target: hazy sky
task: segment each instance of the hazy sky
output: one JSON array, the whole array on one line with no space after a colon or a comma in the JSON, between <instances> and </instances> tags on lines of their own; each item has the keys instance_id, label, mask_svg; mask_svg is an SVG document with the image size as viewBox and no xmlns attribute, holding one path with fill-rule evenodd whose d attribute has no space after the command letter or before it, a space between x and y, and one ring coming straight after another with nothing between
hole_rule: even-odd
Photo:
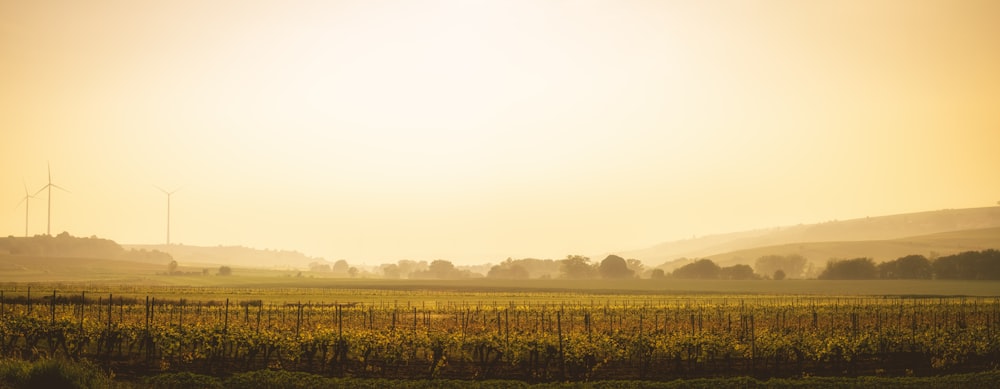
<instances>
[{"instance_id":1,"label":"hazy sky","mask_svg":"<svg viewBox=\"0 0 1000 389\"><path fill-rule=\"evenodd\" d=\"M1000 193L1000 3L994 0L674 1L418 1L219 1L215 0L107 1L0 1L0 235L24 234L23 178L32 194L46 184L46 163L51 162L53 181L71 192L53 191L52 231L110 238L123 243L162 243L165 239L166 197L154 187L179 188L172 201L172 242L298 250L310 255L370 264L407 259L480 263L514 257L561 258L568 254L590 255L639 248L696 235L916 211L996 205ZM30 202L30 234L46 232L45 195Z\"/></svg>"}]
</instances>

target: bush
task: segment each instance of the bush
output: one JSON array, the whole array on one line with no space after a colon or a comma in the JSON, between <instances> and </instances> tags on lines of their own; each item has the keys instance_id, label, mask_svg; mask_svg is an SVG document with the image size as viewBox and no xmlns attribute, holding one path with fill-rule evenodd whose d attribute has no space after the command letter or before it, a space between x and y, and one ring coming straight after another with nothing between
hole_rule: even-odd
<instances>
[{"instance_id":1,"label":"bush","mask_svg":"<svg viewBox=\"0 0 1000 389\"><path fill-rule=\"evenodd\" d=\"M33 362L18 360L6 360L0 361L0 381L4 387L15 388L77 389L92 388L107 388L112 387L112 381L97 367L86 361L76 362L59 359L44 359Z\"/></svg>"},{"instance_id":2,"label":"bush","mask_svg":"<svg viewBox=\"0 0 1000 389\"><path fill-rule=\"evenodd\" d=\"M190 389L194 388L205 389L221 389L223 387L219 379L213 377L187 372L182 372L178 373L166 373L146 378L144 381L146 387L157 389Z\"/></svg>"}]
</instances>

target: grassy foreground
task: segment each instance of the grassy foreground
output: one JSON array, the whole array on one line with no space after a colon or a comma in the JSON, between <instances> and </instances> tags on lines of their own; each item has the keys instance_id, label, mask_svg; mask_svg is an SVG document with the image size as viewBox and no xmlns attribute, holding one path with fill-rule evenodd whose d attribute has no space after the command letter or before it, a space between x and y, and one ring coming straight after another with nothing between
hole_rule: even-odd
<instances>
[{"instance_id":1,"label":"grassy foreground","mask_svg":"<svg viewBox=\"0 0 1000 389\"><path fill-rule=\"evenodd\" d=\"M777 378L762 380L746 377L689 379L663 382L639 381L607 381L530 384L519 381L497 380L483 381L447 380L403 380L332 378L314 374L276 370L261 370L235 374L227 377L218 377L189 373L169 373L138 379L122 379L107 374L92 363L53 359L44 359L32 362L12 359L0 360L0 388L7 389L34 388L157 388L164 389L227 388L270 388L274 389L325 388L589 388L830 388L857 387L904 388L988 388L1000 381L1000 371L994 370L985 372L924 377L823 377Z\"/></svg>"}]
</instances>

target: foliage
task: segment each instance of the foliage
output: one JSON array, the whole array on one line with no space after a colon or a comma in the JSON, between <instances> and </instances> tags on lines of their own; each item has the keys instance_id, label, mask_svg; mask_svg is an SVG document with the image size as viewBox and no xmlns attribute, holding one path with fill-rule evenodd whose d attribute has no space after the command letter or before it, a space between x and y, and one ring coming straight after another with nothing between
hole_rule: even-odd
<instances>
[{"instance_id":1,"label":"foliage","mask_svg":"<svg viewBox=\"0 0 1000 389\"><path fill-rule=\"evenodd\" d=\"M232 275L232 268L224 265L219 267L217 274L221 276L228 276Z\"/></svg>"},{"instance_id":2,"label":"foliage","mask_svg":"<svg viewBox=\"0 0 1000 389\"><path fill-rule=\"evenodd\" d=\"M719 272L719 276L721 279L734 280L748 280L758 278L755 274L753 270L749 265L742 264L738 264L732 266L721 268Z\"/></svg>"},{"instance_id":3,"label":"foliage","mask_svg":"<svg viewBox=\"0 0 1000 389\"><path fill-rule=\"evenodd\" d=\"M932 265L936 279L958 279L971 280L975 279L1000 280L1000 251L993 249L981 251L970 251L948 256L941 257L935 260Z\"/></svg>"},{"instance_id":4,"label":"foliage","mask_svg":"<svg viewBox=\"0 0 1000 389\"><path fill-rule=\"evenodd\" d=\"M634 271L629 266L625 259L616 255L609 255L602 261L598 267L598 271L602 278L611 279L630 278L635 275Z\"/></svg>"},{"instance_id":5,"label":"foliage","mask_svg":"<svg viewBox=\"0 0 1000 389\"><path fill-rule=\"evenodd\" d=\"M883 279L928 279L932 278L933 270L931 263L927 258L921 255L910 255L891 261L882 263L878 265L879 276Z\"/></svg>"},{"instance_id":6,"label":"foliage","mask_svg":"<svg viewBox=\"0 0 1000 389\"><path fill-rule=\"evenodd\" d=\"M907 368L923 374L939 374L956 369L986 369L1000 352L1000 331L996 331L1000 301L995 298L936 298L864 297L705 295L614 295L566 300L568 293L512 293L509 301L495 301L497 293L440 292L418 304L397 301L387 292L357 291L357 296L382 296L365 302L265 303L258 301L201 301L102 296L98 294L52 295L32 301L7 291L0 309L0 353L31 359L45 355L77 360L116 361L116 368L166 372L207 371L230 376L221 382L228 388L253 382L270 387L292 387L280 382L292 382L314 387L338 387L343 381L317 381L307 373L343 377L398 379L487 379L501 377L533 382L594 381L609 379L659 380L682 377L754 374L760 376L875 374L882 368L900 376ZM217 297L282 293L289 299L301 299L301 290L217 289ZM200 378L188 374L155 379L158 387L213 387L196 383ZM396 388L394 381L376 381Z\"/></svg>"},{"instance_id":7,"label":"foliage","mask_svg":"<svg viewBox=\"0 0 1000 389\"><path fill-rule=\"evenodd\" d=\"M0 387L7 385L12 388L111 388L111 380L92 364L85 361L75 362L67 360L45 358L31 362L13 359L0 359Z\"/></svg>"},{"instance_id":8,"label":"foliage","mask_svg":"<svg viewBox=\"0 0 1000 389\"><path fill-rule=\"evenodd\" d=\"M718 279L721 269L719 266L709 259L702 259L676 269L672 272L672 276L676 278L699 279Z\"/></svg>"},{"instance_id":9,"label":"foliage","mask_svg":"<svg viewBox=\"0 0 1000 389\"><path fill-rule=\"evenodd\" d=\"M856 258L848 260L831 260L827 262L827 266L818 278L828 280L852 280L877 279L879 274L878 269L871 258Z\"/></svg>"},{"instance_id":10,"label":"foliage","mask_svg":"<svg viewBox=\"0 0 1000 389\"><path fill-rule=\"evenodd\" d=\"M525 267L509 258L506 261L492 267L487 274L487 278L508 279L528 279L531 275Z\"/></svg>"},{"instance_id":11,"label":"foliage","mask_svg":"<svg viewBox=\"0 0 1000 389\"><path fill-rule=\"evenodd\" d=\"M428 265L427 270L410 273L410 278L421 279L460 279L473 277L471 271L457 269L452 262L445 260L434 260Z\"/></svg>"},{"instance_id":12,"label":"foliage","mask_svg":"<svg viewBox=\"0 0 1000 389\"><path fill-rule=\"evenodd\" d=\"M797 278L801 277L806 267L808 260L801 255L794 254L786 256L774 255L768 255L757 258L753 267L758 274L765 275L771 275L780 270L787 276L793 278Z\"/></svg>"},{"instance_id":13,"label":"foliage","mask_svg":"<svg viewBox=\"0 0 1000 389\"><path fill-rule=\"evenodd\" d=\"M570 279L587 279L596 278L598 274L597 269L590 262L590 258L577 255L569 255L566 259L559 261L561 262L560 271L562 277Z\"/></svg>"}]
</instances>

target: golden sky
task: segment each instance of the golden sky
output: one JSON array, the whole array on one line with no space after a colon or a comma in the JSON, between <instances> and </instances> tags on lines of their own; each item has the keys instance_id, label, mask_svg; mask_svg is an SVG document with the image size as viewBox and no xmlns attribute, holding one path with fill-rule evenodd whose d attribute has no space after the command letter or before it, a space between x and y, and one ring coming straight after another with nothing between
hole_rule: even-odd
<instances>
[{"instance_id":1,"label":"golden sky","mask_svg":"<svg viewBox=\"0 0 1000 389\"><path fill-rule=\"evenodd\" d=\"M53 182L71 192L53 191L52 230L128 243L162 243L165 239L166 197L155 186L179 190L172 199L171 240L176 243L300 250L308 255L371 264L407 259L483 263L514 257L561 258L568 254L596 255L705 234L916 211L996 205L1000 191L1000 2L965 0L559 1L545 0L338 1L204 0L136 1L0 1L0 235L24 234L23 178L32 194L46 184L46 164L51 162ZM30 234L46 232L46 200L44 192L30 203Z\"/></svg>"}]
</instances>

